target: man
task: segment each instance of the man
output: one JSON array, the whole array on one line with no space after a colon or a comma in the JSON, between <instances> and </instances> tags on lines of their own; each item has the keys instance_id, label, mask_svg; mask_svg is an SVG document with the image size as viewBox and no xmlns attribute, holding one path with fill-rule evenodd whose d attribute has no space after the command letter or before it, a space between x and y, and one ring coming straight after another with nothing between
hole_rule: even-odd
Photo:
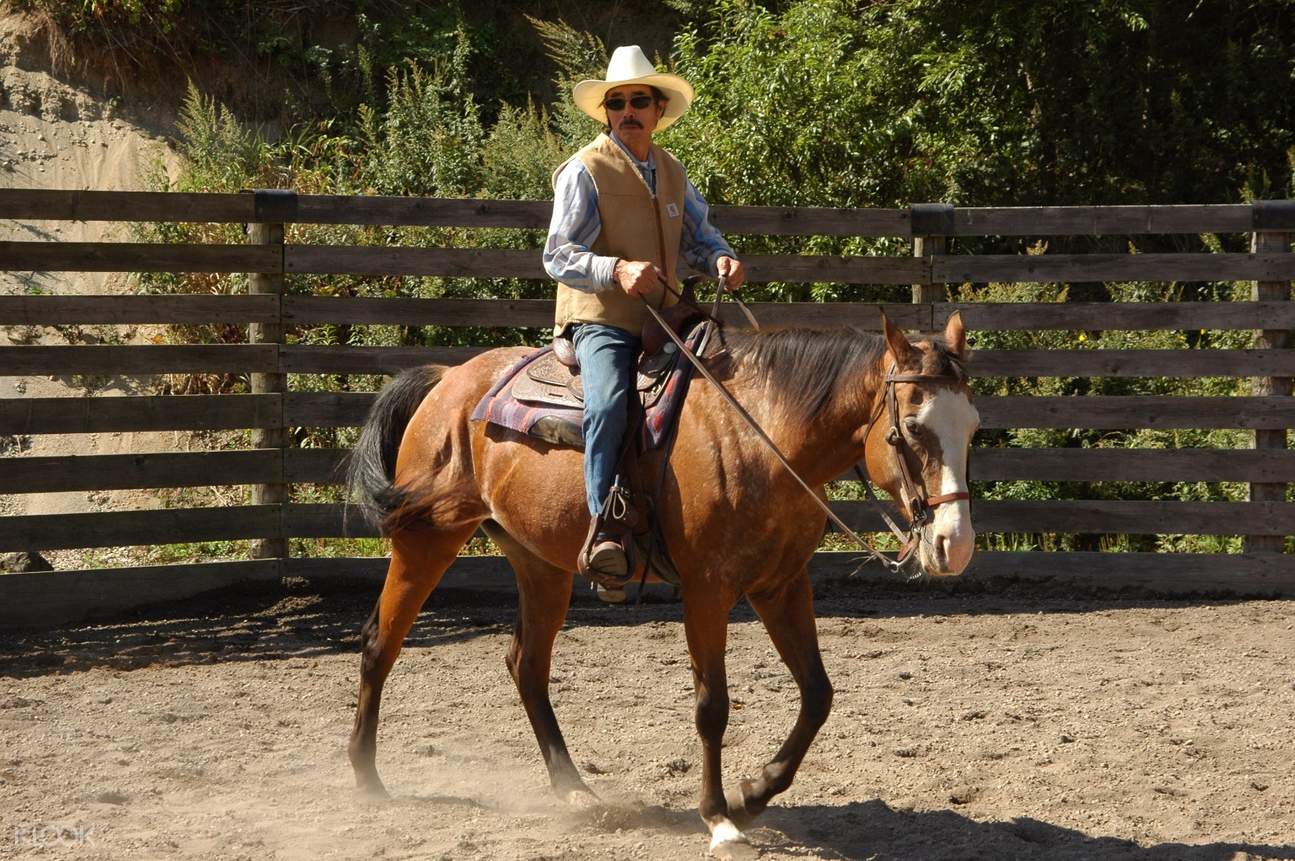
<instances>
[{"instance_id":1,"label":"man","mask_svg":"<svg viewBox=\"0 0 1295 861\"><path fill-rule=\"evenodd\" d=\"M648 317L643 301L661 309L676 302L678 258L699 271L726 276L729 289L737 289L745 279L742 264L708 218L708 206L687 178L680 162L651 141L653 133L668 127L689 109L694 89L680 76L658 73L638 46L621 46L611 56L605 80L583 80L572 90L577 107L606 126L605 131L554 171L555 205L543 259L546 271L558 281L555 332L572 338L581 370L584 392L585 481L588 507L597 524L612 489L628 419L628 403L642 325ZM612 532L592 530L579 558L580 572L610 578L625 577L628 568L624 547Z\"/></svg>"}]
</instances>

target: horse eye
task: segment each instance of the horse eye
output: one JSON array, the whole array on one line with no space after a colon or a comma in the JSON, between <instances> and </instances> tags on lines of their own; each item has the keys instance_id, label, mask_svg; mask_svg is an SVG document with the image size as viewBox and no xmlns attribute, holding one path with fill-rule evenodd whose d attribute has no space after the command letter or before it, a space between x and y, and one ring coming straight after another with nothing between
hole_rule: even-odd
<instances>
[{"instance_id":1,"label":"horse eye","mask_svg":"<svg viewBox=\"0 0 1295 861\"><path fill-rule=\"evenodd\" d=\"M907 432L911 435L916 436L921 429L921 425L915 417L908 417L904 422Z\"/></svg>"}]
</instances>

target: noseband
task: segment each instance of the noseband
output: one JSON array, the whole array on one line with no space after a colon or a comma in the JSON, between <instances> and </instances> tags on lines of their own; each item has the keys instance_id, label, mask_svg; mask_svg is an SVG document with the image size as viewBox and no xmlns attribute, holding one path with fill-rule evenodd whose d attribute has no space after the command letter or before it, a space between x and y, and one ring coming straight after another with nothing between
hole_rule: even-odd
<instances>
[{"instance_id":1,"label":"noseband","mask_svg":"<svg viewBox=\"0 0 1295 861\"><path fill-rule=\"evenodd\" d=\"M878 508L886 522L901 544L898 561L902 563L917 546L922 529L930 522L933 510L942 504L970 499L970 492L958 492L928 497L923 485L914 478L904 450L913 451L902 434L896 390L896 383L938 383L955 384L963 381L960 375L896 374L896 365L892 363L885 374L883 402L871 418L864 436L865 442L883 411L888 413L890 424L885 437L894 455L900 480L900 493L910 513L910 522L907 532L901 530L875 496L864 470L856 464L855 471L859 476L870 499Z\"/></svg>"}]
</instances>

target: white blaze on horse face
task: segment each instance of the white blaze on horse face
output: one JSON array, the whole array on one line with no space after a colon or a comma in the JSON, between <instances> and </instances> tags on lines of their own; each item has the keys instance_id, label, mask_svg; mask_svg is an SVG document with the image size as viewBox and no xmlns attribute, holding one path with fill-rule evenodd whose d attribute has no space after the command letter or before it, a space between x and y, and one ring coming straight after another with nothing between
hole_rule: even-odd
<instances>
[{"instance_id":1,"label":"white blaze on horse face","mask_svg":"<svg viewBox=\"0 0 1295 861\"><path fill-rule=\"evenodd\" d=\"M967 457L970 441L979 424L979 414L964 393L941 388L922 405L917 417L920 423L938 439L941 452L940 484L938 490L927 488L932 496L967 492ZM920 561L929 573L960 574L970 560L974 547L975 533L971 523L969 500L959 500L937 506L934 510L934 519L921 546Z\"/></svg>"}]
</instances>

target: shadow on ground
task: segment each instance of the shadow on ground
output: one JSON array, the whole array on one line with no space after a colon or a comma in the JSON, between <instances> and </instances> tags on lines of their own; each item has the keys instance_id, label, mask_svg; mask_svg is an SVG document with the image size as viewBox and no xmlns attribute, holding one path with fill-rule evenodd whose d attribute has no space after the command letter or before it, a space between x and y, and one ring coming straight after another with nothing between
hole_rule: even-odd
<instances>
[{"instance_id":1,"label":"shadow on ground","mask_svg":"<svg viewBox=\"0 0 1295 861\"><path fill-rule=\"evenodd\" d=\"M756 843L790 855L802 854L839 859L869 859L873 861L905 861L955 859L1019 859L1023 861L1088 861L1241 861L1245 859L1295 859L1295 847L1218 842L1199 844L1167 843L1145 847L1121 838L1096 836L1031 818L981 822L951 810L909 811L894 809L879 800L852 802L839 807L820 805L771 808L750 833Z\"/></svg>"},{"instance_id":2,"label":"shadow on ground","mask_svg":"<svg viewBox=\"0 0 1295 861\"><path fill-rule=\"evenodd\" d=\"M104 622L82 623L55 630L0 633L0 676L25 677L95 668L132 669L154 665L183 665L235 660L269 660L358 652L358 631L370 613L380 587L370 580L310 582L295 577L284 581L236 586L183 600L134 609ZM861 581L826 581L816 585L816 606L819 617L908 618L1020 613L1076 613L1133 608L1171 608L1227 603L1218 601L1079 595L1031 586L1018 586L990 594L965 595L934 589L879 585ZM511 632L516 613L516 595L508 593L446 589L433 593L406 642L415 647ZM681 621L681 608L668 589L650 590L643 603L609 607L598 602L579 583L567 619L567 627L605 627ZM755 615L744 602L731 613L733 622L754 621Z\"/></svg>"}]
</instances>

